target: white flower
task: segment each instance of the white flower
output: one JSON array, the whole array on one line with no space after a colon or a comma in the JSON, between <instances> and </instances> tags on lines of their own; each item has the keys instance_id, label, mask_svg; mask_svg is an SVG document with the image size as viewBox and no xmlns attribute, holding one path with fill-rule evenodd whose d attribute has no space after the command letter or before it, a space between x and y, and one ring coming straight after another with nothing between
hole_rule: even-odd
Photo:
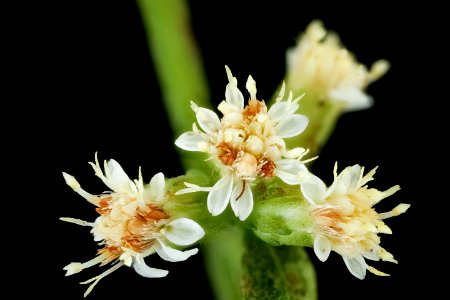
<instances>
[{"instance_id":1,"label":"white flower","mask_svg":"<svg viewBox=\"0 0 450 300\"><path fill-rule=\"evenodd\" d=\"M287 67L288 71L287 82L289 88L294 90L303 89L310 95L314 95L325 101L329 100L334 101L341 101L344 105L346 111L358 110L367 108L372 105L372 98L364 92L366 86L384 75L389 68L389 63L384 60L380 60L374 63L369 72L366 67L358 62L352 54L340 44L339 37L335 34L327 32L320 21L313 21L307 28L295 47L287 51Z\"/></svg>"},{"instance_id":2,"label":"white flower","mask_svg":"<svg viewBox=\"0 0 450 300\"><path fill-rule=\"evenodd\" d=\"M348 167L337 176L337 164L334 171L334 183L328 188L317 176L311 176L308 182L301 185L302 194L311 204L315 223L313 232L315 233L314 250L319 260L325 261L332 250L341 255L351 274L360 279L364 278L367 270L379 276L389 275L381 272L370 266L365 262L365 258L371 260L380 260L398 263L391 254L381 247L379 233L392 234L391 230L382 220L405 212L411 206L407 204L400 204L391 211L384 213L377 213L372 206L398 191L401 187L395 186L385 191L367 188L366 183L373 180L376 168L363 177L364 169L358 165Z\"/></svg>"},{"instance_id":3,"label":"white flower","mask_svg":"<svg viewBox=\"0 0 450 300\"><path fill-rule=\"evenodd\" d=\"M247 81L246 87L250 95L249 103L244 106L244 97L238 88L236 79L226 66L229 82L226 87L225 100L220 103L218 109L224 114L221 120L215 112L192 103L192 108L196 114L197 122L201 129L194 123L192 131L184 133L174 143L183 150L204 152L210 154L223 171L223 177L211 188L198 187L192 184L187 184L188 188L178 192L177 194L200 191L209 191L207 203L209 211L214 215L220 215L230 203L235 215L241 220L245 220L251 213L253 206L253 196L250 186L252 181L259 177L269 177L277 176L289 184L299 184L304 173L308 172L304 165L305 161L300 160L308 151L301 148L287 150L283 139L295 136L303 132L308 123L308 117L295 113L299 106L298 102L301 97L294 99L291 92L287 100L282 101L285 91L284 84L275 104L268 110L264 102L256 99L256 83L250 75Z\"/></svg>"},{"instance_id":4,"label":"white flower","mask_svg":"<svg viewBox=\"0 0 450 300\"><path fill-rule=\"evenodd\" d=\"M96 258L84 263L74 262L64 267L67 276L80 272L84 269L97 264L101 266L114 261L114 265L107 271L81 284L92 283L84 294L85 298L101 279L124 265L132 266L139 275L151 278L165 277L169 271L148 267L144 261L144 258L156 252L162 259L173 262L183 261L198 252L197 248L186 251L181 251L170 247L167 243L183 246L191 245L201 239L204 234L203 230L195 221L185 218L173 219L162 209L165 201L165 182L163 173L155 174L149 184L144 187L142 176L139 170L139 180L131 181L116 160L104 161L104 174L100 167L96 155L96 163L91 163L96 175L112 190L97 196L92 195L83 190L73 176L63 173L66 183L89 202L97 206L96 210L100 215L93 223L71 218L61 218L61 220L92 228L91 232L94 236L94 240L103 246Z\"/></svg>"}]
</instances>

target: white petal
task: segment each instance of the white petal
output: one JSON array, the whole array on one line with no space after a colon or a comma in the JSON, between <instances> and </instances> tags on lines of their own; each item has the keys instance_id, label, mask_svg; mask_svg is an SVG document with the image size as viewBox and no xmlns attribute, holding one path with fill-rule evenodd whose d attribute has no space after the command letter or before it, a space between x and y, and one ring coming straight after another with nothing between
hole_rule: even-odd
<instances>
[{"instance_id":1,"label":"white petal","mask_svg":"<svg viewBox=\"0 0 450 300\"><path fill-rule=\"evenodd\" d=\"M183 133L183 134L179 136L175 142L175 145L182 149L189 151L200 151L199 147L199 143L203 142L203 141L202 137L198 134L191 131L189 132Z\"/></svg>"},{"instance_id":2,"label":"white petal","mask_svg":"<svg viewBox=\"0 0 450 300\"><path fill-rule=\"evenodd\" d=\"M72 262L64 267L63 270L66 270L66 272L65 276L69 276L80 272L83 270L83 264L78 262Z\"/></svg>"},{"instance_id":3,"label":"white petal","mask_svg":"<svg viewBox=\"0 0 450 300\"><path fill-rule=\"evenodd\" d=\"M198 123L203 130L207 133L209 134L213 134L216 130L220 128L221 125L220 120L216 113L211 110L205 108L199 107L196 112L196 116Z\"/></svg>"},{"instance_id":4,"label":"white petal","mask_svg":"<svg viewBox=\"0 0 450 300\"><path fill-rule=\"evenodd\" d=\"M114 182L119 185L123 184L127 184L130 180L128 176L124 171L123 169L117 161L113 159L112 159L107 162L107 167L105 170L105 174L106 172L108 178L113 182Z\"/></svg>"},{"instance_id":5,"label":"white petal","mask_svg":"<svg viewBox=\"0 0 450 300\"><path fill-rule=\"evenodd\" d=\"M165 189L165 185L164 174L160 172L153 176L150 182L150 194L153 199L151 199L157 201L155 202L159 202L164 199Z\"/></svg>"},{"instance_id":6,"label":"white petal","mask_svg":"<svg viewBox=\"0 0 450 300\"><path fill-rule=\"evenodd\" d=\"M300 184L300 180L298 176L295 174L288 172L280 170L276 170L274 175L278 177L286 183L290 185L295 185Z\"/></svg>"},{"instance_id":7,"label":"white petal","mask_svg":"<svg viewBox=\"0 0 450 300\"><path fill-rule=\"evenodd\" d=\"M147 278L159 278L167 276L168 272L167 270L158 269L149 267L141 256L138 256L133 263L133 267L136 272L140 275Z\"/></svg>"},{"instance_id":8,"label":"white petal","mask_svg":"<svg viewBox=\"0 0 450 300\"><path fill-rule=\"evenodd\" d=\"M365 252L361 254L366 258L370 260L377 261L381 260L380 259L380 256L378 254L371 252Z\"/></svg>"},{"instance_id":9,"label":"white petal","mask_svg":"<svg viewBox=\"0 0 450 300\"><path fill-rule=\"evenodd\" d=\"M74 218L66 217L60 217L59 219L62 221L70 223L73 223L82 226L86 226L93 227L94 225L94 223L93 222L89 222L82 220Z\"/></svg>"},{"instance_id":10,"label":"white petal","mask_svg":"<svg viewBox=\"0 0 450 300\"><path fill-rule=\"evenodd\" d=\"M331 250L331 245L329 241L327 239L317 235L314 241L314 251L316 255L320 261L325 262L328 258L330 254Z\"/></svg>"},{"instance_id":11,"label":"white petal","mask_svg":"<svg viewBox=\"0 0 450 300\"><path fill-rule=\"evenodd\" d=\"M301 183L308 179L310 176L309 172L302 162L295 159L282 159L275 162L276 168L275 175L281 179L288 184L292 185L296 185Z\"/></svg>"},{"instance_id":12,"label":"white petal","mask_svg":"<svg viewBox=\"0 0 450 300\"><path fill-rule=\"evenodd\" d=\"M350 272L350 273L356 277L361 280L365 278L367 266L365 262L363 257L360 255L353 258L348 258L343 256L343 261L344 259L345 264Z\"/></svg>"},{"instance_id":13,"label":"white petal","mask_svg":"<svg viewBox=\"0 0 450 300\"><path fill-rule=\"evenodd\" d=\"M368 95L359 89L354 87L344 87L329 91L329 96L331 100L336 101L340 101L345 102L345 111L352 111L361 110L369 108L373 105L373 99Z\"/></svg>"},{"instance_id":14,"label":"white petal","mask_svg":"<svg viewBox=\"0 0 450 300\"><path fill-rule=\"evenodd\" d=\"M188 193L199 192L199 191L204 192L209 192L214 188L212 187L203 187L193 184L186 182L183 183L187 186L187 188L181 189L176 192L175 195L179 195Z\"/></svg>"},{"instance_id":15,"label":"white petal","mask_svg":"<svg viewBox=\"0 0 450 300\"><path fill-rule=\"evenodd\" d=\"M211 214L215 216L221 214L226 208L229 202L231 195L233 184L233 175L230 173L228 173L217 182L214 186L212 191L208 193L207 202L208 209Z\"/></svg>"},{"instance_id":16,"label":"white petal","mask_svg":"<svg viewBox=\"0 0 450 300\"><path fill-rule=\"evenodd\" d=\"M205 233L201 226L193 220L186 218L181 218L175 220L168 224L164 228L164 236L171 242L175 244L184 246L192 244L196 242L202 238Z\"/></svg>"},{"instance_id":17,"label":"white petal","mask_svg":"<svg viewBox=\"0 0 450 300\"><path fill-rule=\"evenodd\" d=\"M327 193L327 189L326 186L322 180L316 176L311 174L311 175L307 182L302 183L301 186L301 191L306 200L311 204L317 204L322 203L325 198Z\"/></svg>"},{"instance_id":18,"label":"white petal","mask_svg":"<svg viewBox=\"0 0 450 300\"><path fill-rule=\"evenodd\" d=\"M246 87L248 91L251 96L250 98L252 99L256 99L256 95L257 91L256 84L255 80L253 79L251 75L248 78L246 85Z\"/></svg>"},{"instance_id":19,"label":"white petal","mask_svg":"<svg viewBox=\"0 0 450 300\"><path fill-rule=\"evenodd\" d=\"M276 103L272 105L268 111L268 114L271 120L275 122L281 121L284 116L286 109L287 103L285 102L276 102Z\"/></svg>"},{"instance_id":20,"label":"white petal","mask_svg":"<svg viewBox=\"0 0 450 300\"><path fill-rule=\"evenodd\" d=\"M184 261L194 254L198 253L198 249L196 248L190 250L184 251L177 250L165 245L163 242L159 241L159 243L161 247L158 249L156 251L161 258L167 261L174 262Z\"/></svg>"},{"instance_id":21,"label":"white petal","mask_svg":"<svg viewBox=\"0 0 450 300\"><path fill-rule=\"evenodd\" d=\"M288 172L294 174L296 174L300 172L308 172L307 168L305 167L303 163L295 159L280 159L275 162L276 164L276 168L280 170Z\"/></svg>"},{"instance_id":22,"label":"white petal","mask_svg":"<svg viewBox=\"0 0 450 300\"><path fill-rule=\"evenodd\" d=\"M239 89L237 87L237 83L235 79L235 77L233 81L232 79L232 82L228 83L226 87L225 96L226 102L237 107L237 108L242 109L244 108L244 99L243 95Z\"/></svg>"},{"instance_id":23,"label":"white petal","mask_svg":"<svg viewBox=\"0 0 450 300\"><path fill-rule=\"evenodd\" d=\"M126 192L134 192L133 188L134 184L130 180L128 176L118 162L112 159L104 165L106 179L107 179L112 189L117 192L125 191Z\"/></svg>"},{"instance_id":24,"label":"white petal","mask_svg":"<svg viewBox=\"0 0 450 300\"><path fill-rule=\"evenodd\" d=\"M330 192L337 196L347 195L350 191L360 187L357 186L360 178L361 172L361 167L358 165L354 165L343 170L335 180L330 188Z\"/></svg>"},{"instance_id":25,"label":"white petal","mask_svg":"<svg viewBox=\"0 0 450 300\"><path fill-rule=\"evenodd\" d=\"M394 208L394 209L388 212L382 213L380 213L378 217L381 219L384 219L400 215L400 214L404 213L409 209L411 205L409 204L402 203L398 205ZM61 217L60 219L62 219Z\"/></svg>"},{"instance_id":26,"label":"white petal","mask_svg":"<svg viewBox=\"0 0 450 300\"><path fill-rule=\"evenodd\" d=\"M294 114L297 110L299 106L299 104L295 102L288 102L282 101L278 102L277 102L271 106L268 112L269 116L274 122L278 122L287 117L290 115Z\"/></svg>"},{"instance_id":27,"label":"white petal","mask_svg":"<svg viewBox=\"0 0 450 300\"><path fill-rule=\"evenodd\" d=\"M294 114L281 121L276 127L276 131L278 136L285 138L293 137L299 134L304 131L307 126L309 121L307 117L303 115Z\"/></svg>"},{"instance_id":28,"label":"white petal","mask_svg":"<svg viewBox=\"0 0 450 300\"><path fill-rule=\"evenodd\" d=\"M236 216L242 221L243 221L249 216L253 209L253 195L250 187L247 182L244 187L242 183L243 181L239 181L234 187L231 198L231 206Z\"/></svg>"},{"instance_id":29,"label":"white petal","mask_svg":"<svg viewBox=\"0 0 450 300\"><path fill-rule=\"evenodd\" d=\"M70 186L75 192L81 187L77 180L71 175L67 173L63 172L62 173L62 174L65 180L66 184Z\"/></svg>"}]
</instances>

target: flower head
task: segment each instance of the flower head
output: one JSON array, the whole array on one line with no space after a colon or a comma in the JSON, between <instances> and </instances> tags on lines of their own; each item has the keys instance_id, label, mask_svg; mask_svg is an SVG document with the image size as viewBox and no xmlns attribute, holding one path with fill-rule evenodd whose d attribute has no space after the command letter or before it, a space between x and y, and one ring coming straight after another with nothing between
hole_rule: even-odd
<instances>
[{"instance_id":1,"label":"flower head","mask_svg":"<svg viewBox=\"0 0 450 300\"><path fill-rule=\"evenodd\" d=\"M144 261L145 257L156 252L162 259L173 262L183 261L198 252L197 248L186 251L177 250L171 247L169 243L181 246L191 245L203 237L204 233L203 229L195 221L185 218L173 219L164 211L165 195L165 182L163 173L156 174L151 180L149 185L144 186L141 173L139 170L139 180L131 181L122 168L115 160L105 161L104 166L104 174L100 167L96 156L96 163L91 163L96 175L112 190L99 195L92 195L82 189L80 185L73 176L63 173L66 183L75 191L96 207L96 211L101 215L93 223L71 218L61 218L61 220L92 228L91 232L95 239L102 247L95 258L85 263L74 262L64 267L67 276L77 273L96 264L103 266L111 262L115 262L113 266L101 274L81 284L93 282L85 293L85 297L90 293L99 280L124 265L133 267L137 273L145 277L152 278L165 277L169 271L148 267Z\"/></svg>"},{"instance_id":2,"label":"flower head","mask_svg":"<svg viewBox=\"0 0 450 300\"><path fill-rule=\"evenodd\" d=\"M253 207L253 199L250 183L257 178L268 178L276 176L290 184L298 184L301 173L307 171L300 159L308 152L304 148L286 149L284 138L294 137L304 131L308 123L307 117L295 113L299 106L298 102L301 97L294 99L291 92L287 100L283 101L285 89L284 84L275 104L269 110L264 101L258 100L256 96L256 83L250 75L245 85L250 95L249 103L244 106L244 97L237 86L237 80L232 74L228 67L226 67L229 82L226 87L225 98L218 107L224 116L220 119L215 112L192 103L192 108L196 114L197 122L201 129L194 123L192 131L184 133L176 140L175 144L182 149L190 151L198 151L210 154L212 158L223 171L223 177L211 188L203 188L187 183L188 188L177 192L182 193L200 191L208 191L208 209L214 216L222 213L230 202L234 212L241 220L245 220L251 212Z\"/></svg>"},{"instance_id":3,"label":"flower head","mask_svg":"<svg viewBox=\"0 0 450 300\"><path fill-rule=\"evenodd\" d=\"M365 258L371 260L380 260L398 263L391 254L381 247L379 233L392 234L391 230L382 220L404 213L410 206L409 204L400 204L391 211L383 213L379 213L374 210L373 206L382 200L398 191L401 187L395 186L385 191L380 191L367 187L366 183L373 180L376 168L364 176L364 168L357 165L347 168L337 175L337 164L334 171L335 180L328 189L319 178L312 176L309 182L301 185L302 194L311 204L315 223L313 232L315 233L314 250L317 256L321 261L325 261L332 250L341 255L349 271L356 277L360 279L364 278L367 270L377 275L388 276L365 263Z\"/></svg>"},{"instance_id":4,"label":"flower head","mask_svg":"<svg viewBox=\"0 0 450 300\"><path fill-rule=\"evenodd\" d=\"M308 93L312 93L324 101L330 100L343 102L347 111L364 109L372 105L372 98L364 92L366 86L381 77L389 68L389 63L384 60L380 60L374 63L369 72L365 65L360 64L350 52L342 46L337 35L332 33L327 33L320 21L313 21L302 35L297 44L294 48L288 50L287 55L287 64L288 72L287 83L290 89L296 90L301 89L305 89Z\"/></svg>"}]
</instances>

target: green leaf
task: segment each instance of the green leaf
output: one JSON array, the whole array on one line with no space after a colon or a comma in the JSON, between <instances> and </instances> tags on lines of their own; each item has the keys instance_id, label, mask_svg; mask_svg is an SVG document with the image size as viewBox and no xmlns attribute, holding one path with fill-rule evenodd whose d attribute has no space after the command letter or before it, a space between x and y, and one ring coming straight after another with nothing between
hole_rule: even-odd
<instances>
[{"instance_id":1,"label":"green leaf","mask_svg":"<svg viewBox=\"0 0 450 300\"><path fill-rule=\"evenodd\" d=\"M286 299L309 300L317 299L315 273L307 254L303 248L291 246L281 246L277 247L271 246L265 243L252 234L248 233L245 237L245 251L243 256L242 279L241 284L243 299L256 299L260 300L269 299Z\"/></svg>"}]
</instances>

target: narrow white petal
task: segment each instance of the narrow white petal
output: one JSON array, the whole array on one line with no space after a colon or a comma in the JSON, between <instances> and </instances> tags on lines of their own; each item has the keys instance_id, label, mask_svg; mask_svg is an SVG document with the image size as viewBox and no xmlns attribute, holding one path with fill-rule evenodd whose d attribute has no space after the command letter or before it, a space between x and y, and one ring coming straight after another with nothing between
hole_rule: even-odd
<instances>
[{"instance_id":1,"label":"narrow white petal","mask_svg":"<svg viewBox=\"0 0 450 300\"><path fill-rule=\"evenodd\" d=\"M60 217L62 218L58 218L62 221L75 224L82 226L86 226L93 227L94 225L94 223L93 222L89 222L82 220L74 218L66 217Z\"/></svg>"},{"instance_id":2,"label":"narrow white petal","mask_svg":"<svg viewBox=\"0 0 450 300\"><path fill-rule=\"evenodd\" d=\"M282 83L282 85L280 91L276 99L276 102L280 102L283 99L285 92L286 85L284 80Z\"/></svg>"},{"instance_id":3,"label":"narrow white petal","mask_svg":"<svg viewBox=\"0 0 450 300\"><path fill-rule=\"evenodd\" d=\"M115 265L99 275L88 280L83 282L80 282L80 284L86 284L92 282L93 282L88 288L84 294L85 299L100 280L118 269L122 266L123 266L123 263L121 262Z\"/></svg>"},{"instance_id":4,"label":"narrow white petal","mask_svg":"<svg viewBox=\"0 0 450 300\"><path fill-rule=\"evenodd\" d=\"M227 84L226 88L225 95L226 102L237 107L237 108L242 109L244 108L244 99L243 95L237 86L237 82L235 78L234 78Z\"/></svg>"},{"instance_id":5,"label":"narrow white petal","mask_svg":"<svg viewBox=\"0 0 450 300\"><path fill-rule=\"evenodd\" d=\"M199 191L204 192L209 192L214 188L212 187L203 187L193 184L186 182L183 183L187 186L187 188L181 189L176 192L175 195L179 195L188 193L199 192Z\"/></svg>"},{"instance_id":6,"label":"narrow white petal","mask_svg":"<svg viewBox=\"0 0 450 300\"><path fill-rule=\"evenodd\" d=\"M203 142L203 138L198 134L194 132L191 131L189 132L184 133L177 138L175 142L175 145L182 149L189 151L200 151L199 144Z\"/></svg>"},{"instance_id":7,"label":"narrow white petal","mask_svg":"<svg viewBox=\"0 0 450 300\"><path fill-rule=\"evenodd\" d=\"M268 112L269 116L274 122L278 122L292 115L298 110L299 106L298 101L304 96L302 95L293 102L289 101L290 102L283 101L277 102L271 106ZM292 96L291 92L289 96Z\"/></svg>"},{"instance_id":8,"label":"narrow white petal","mask_svg":"<svg viewBox=\"0 0 450 300\"><path fill-rule=\"evenodd\" d=\"M138 205L141 212L146 212L150 209L146 206L146 196L144 184L141 169L141 167L139 167L138 178L138 180L134 180L135 185L138 193L137 198ZM127 265L129 266L132 264L131 263Z\"/></svg>"},{"instance_id":9,"label":"narrow white petal","mask_svg":"<svg viewBox=\"0 0 450 300\"><path fill-rule=\"evenodd\" d=\"M72 262L64 267L63 270L67 271L66 272L65 276L69 276L80 272L83 270L83 266L82 263L76 262Z\"/></svg>"},{"instance_id":10,"label":"narrow white petal","mask_svg":"<svg viewBox=\"0 0 450 300\"><path fill-rule=\"evenodd\" d=\"M353 258L348 258L343 256L343 261L344 259L345 264L352 275L353 275L359 279L364 279L366 274L367 266L365 262L363 257L360 255Z\"/></svg>"},{"instance_id":11,"label":"narrow white petal","mask_svg":"<svg viewBox=\"0 0 450 300\"><path fill-rule=\"evenodd\" d=\"M357 88L353 87L345 87L329 91L329 96L331 100L336 101L340 101L345 103L345 111L354 111L361 110L369 108L373 105L373 99L368 95L361 90Z\"/></svg>"},{"instance_id":12,"label":"narrow white petal","mask_svg":"<svg viewBox=\"0 0 450 300\"><path fill-rule=\"evenodd\" d=\"M299 134L304 131L307 126L309 121L307 117L303 115L294 114L281 121L276 127L276 131L278 136L285 138L293 137Z\"/></svg>"},{"instance_id":13,"label":"narrow white petal","mask_svg":"<svg viewBox=\"0 0 450 300\"><path fill-rule=\"evenodd\" d=\"M301 184L301 191L306 200L311 204L315 204L322 203L326 196L327 190L326 186L322 180L316 176L311 174L311 175L308 181Z\"/></svg>"},{"instance_id":14,"label":"narrow white petal","mask_svg":"<svg viewBox=\"0 0 450 300\"><path fill-rule=\"evenodd\" d=\"M379 216L380 219L384 219L392 217L397 216L407 211L411 205L410 204L406 204L402 203L398 205L394 208L394 209L388 212L380 213Z\"/></svg>"},{"instance_id":15,"label":"narrow white petal","mask_svg":"<svg viewBox=\"0 0 450 300\"><path fill-rule=\"evenodd\" d=\"M253 195L249 183L242 184L246 181L239 181L234 187L231 198L231 206L236 216L243 222L249 216L253 209Z\"/></svg>"},{"instance_id":16,"label":"narrow white petal","mask_svg":"<svg viewBox=\"0 0 450 300\"><path fill-rule=\"evenodd\" d=\"M86 262L82 263L78 262L73 262L64 267L65 268L62 269L67 271L65 275L65 276L69 276L80 272L85 269L100 263L109 258L110 254L106 253L103 253Z\"/></svg>"},{"instance_id":17,"label":"narrow white petal","mask_svg":"<svg viewBox=\"0 0 450 300\"><path fill-rule=\"evenodd\" d=\"M331 250L331 245L329 241L325 238L320 236L316 236L314 242L314 251L316 255L320 261L325 262L328 258L330 254Z\"/></svg>"},{"instance_id":18,"label":"narrow white petal","mask_svg":"<svg viewBox=\"0 0 450 300\"><path fill-rule=\"evenodd\" d=\"M75 192L80 188L80 185L76 179L71 175L67 173L63 172L62 173L62 174L65 180L66 184L70 186Z\"/></svg>"},{"instance_id":19,"label":"narrow white petal","mask_svg":"<svg viewBox=\"0 0 450 300\"><path fill-rule=\"evenodd\" d=\"M107 164L107 168L105 168L105 172L108 179L114 186L128 188L130 183L130 180L128 176L124 171L123 169L117 161L113 159L111 159Z\"/></svg>"},{"instance_id":20,"label":"narrow white petal","mask_svg":"<svg viewBox=\"0 0 450 300\"><path fill-rule=\"evenodd\" d=\"M256 95L257 91L256 84L255 80L253 79L251 75L248 78L246 85L246 87L251 97L249 98L254 99L256 99Z\"/></svg>"},{"instance_id":21,"label":"narrow white petal","mask_svg":"<svg viewBox=\"0 0 450 300\"><path fill-rule=\"evenodd\" d=\"M285 102L276 102L276 103L272 105L268 111L268 114L271 120L275 122L280 122L285 115L285 114L287 103Z\"/></svg>"},{"instance_id":22,"label":"narrow white petal","mask_svg":"<svg viewBox=\"0 0 450 300\"><path fill-rule=\"evenodd\" d=\"M164 228L164 236L171 242L175 244L184 246L193 244L199 240L203 237L205 233L201 226L193 220L186 218L181 218L175 220L168 224Z\"/></svg>"},{"instance_id":23,"label":"narrow white petal","mask_svg":"<svg viewBox=\"0 0 450 300\"><path fill-rule=\"evenodd\" d=\"M309 172L302 162L295 159L282 159L275 162L276 166L275 176L279 177L281 179L288 184L292 185L296 185L306 181L310 176Z\"/></svg>"},{"instance_id":24,"label":"narrow white petal","mask_svg":"<svg viewBox=\"0 0 450 300\"><path fill-rule=\"evenodd\" d=\"M303 163L295 159L291 159L289 158L287 159L281 159L276 161L276 168L280 170L288 172L293 174L297 174L301 172L307 172L309 173L307 169Z\"/></svg>"},{"instance_id":25,"label":"narrow white petal","mask_svg":"<svg viewBox=\"0 0 450 300\"><path fill-rule=\"evenodd\" d=\"M95 154L95 165L93 162L89 162L95 172L95 175L101 179L105 185L109 187L112 190L114 190L114 188L111 184L108 178L105 177L99 163L98 158L97 151ZM105 168L105 172L106 172L107 164L106 160L104 164Z\"/></svg>"},{"instance_id":26,"label":"narrow white petal","mask_svg":"<svg viewBox=\"0 0 450 300\"><path fill-rule=\"evenodd\" d=\"M276 170L274 175L278 177L286 183L290 185L297 185L301 183L301 182L298 176L295 174L288 172L280 170Z\"/></svg>"},{"instance_id":27,"label":"narrow white petal","mask_svg":"<svg viewBox=\"0 0 450 300\"><path fill-rule=\"evenodd\" d=\"M378 276L390 276L389 274L382 272L371 266L367 266L367 270L374 274Z\"/></svg>"},{"instance_id":28,"label":"narrow white petal","mask_svg":"<svg viewBox=\"0 0 450 300\"><path fill-rule=\"evenodd\" d=\"M359 188L358 183L361 182L362 174L363 176L364 167L363 169L360 165L356 164L356 165L351 166L348 171L349 175L349 181L348 185L350 189L354 189Z\"/></svg>"},{"instance_id":29,"label":"narrow white petal","mask_svg":"<svg viewBox=\"0 0 450 300\"><path fill-rule=\"evenodd\" d=\"M228 173L217 182L209 193L207 199L207 203L208 209L211 214L215 216L221 214L226 208L229 202L231 196L233 184L233 175L230 173Z\"/></svg>"},{"instance_id":30,"label":"narrow white petal","mask_svg":"<svg viewBox=\"0 0 450 300\"><path fill-rule=\"evenodd\" d=\"M220 119L219 118L216 113L211 110L204 108L200 107L197 109L196 116L199 125L206 133L211 134L212 134L221 127Z\"/></svg>"},{"instance_id":31,"label":"narrow white petal","mask_svg":"<svg viewBox=\"0 0 450 300\"><path fill-rule=\"evenodd\" d=\"M164 175L161 171L153 176L150 182L150 194L153 199L151 199L157 201L155 202L159 202L164 199L165 191L165 182Z\"/></svg>"},{"instance_id":32,"label":"narrow white petal","mask_svg":"<svg viewBox=\"0 0 450 300\"><path fill-rule=\"evenodd\" d=\"M365 252L361 254L363 255L363 257L367 258L367 259L375 261L379 261L380 260L380 256L378 254L371 252Z\"/></svg>"},{"instance_id":33,"label":"narrow white petal","mask_svg":"<svg viewBox=\"0 0 450 300\"><path fill-rule=\"evenodd\" d=\"M183 251L177 250L165 245L163 242L159 241L159 243L161 247L158 249L156 251L161 258L167 261L174 262L184 261L189 258L189 257L198 253L198 249L196 248L185 251Z\"/></svg>"},{"instance_id":34,"label":"narrow white petal","mask_svg":"<svg viewBox=\"0 0 450 300\"><path fill-rule=\"evenodd\" d=\"M361 166L357 165L354 165L343 170L335 180L330 188L330 190L334 195L339 196L347 195L351 191L357 188L358 182L360 182Z\"/></svg>"},{"instance_id":35,"label":"narrow white petal","mask_svg":"<svg viewBox=\"0 0 450 300\"><path fill-rule=\"evenodd\" d=\"M169 273L167 272L169 271L160 269L154 268L149 267L141 256L137 256L139 257L136 257L133 263L133 267L136 272L140 275L147 278L159 278L164 277Z\"/></svg>"}]
</instances>

